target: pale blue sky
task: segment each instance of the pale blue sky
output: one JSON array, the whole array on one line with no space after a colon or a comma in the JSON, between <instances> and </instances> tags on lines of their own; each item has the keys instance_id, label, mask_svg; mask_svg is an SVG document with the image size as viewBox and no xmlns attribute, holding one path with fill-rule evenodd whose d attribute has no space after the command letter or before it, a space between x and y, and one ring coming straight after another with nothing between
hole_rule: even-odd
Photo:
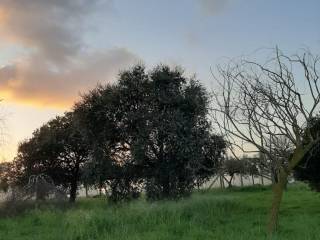
<instances>
[{"instance_id":1,"label":"pale blue sky","mask_svg":"<svg viewBox=\"0 0 320 240\"><path fill-rule=\"evenodd\" d=\"M209 70L226 57L230 58L253 53L256 49L278 46L289 54L295 53L299 48L306 47L316 53L320 53L320 31L319 27L320 17L320 1L312 0L303 1L299 0L175 0L158 1L154 0L101 0L96 5L92 4L99 1L57 0L30 0L26 1L20 0L1 0L0 5L0 90L3 100L2 106L6 123L5 131L7 136L2 147L2 158L9 160L14 156L17 143L30 135L34 129L52 117L68 109L79 93L95 86L97 82L112 81L119 70L142 60L149 68L159 62L183 66L188 74L196 73L199 79L209 86L212 81Z\"/></svg>"},{"instance_id":2,"label":"pale blue sky","mask_svg":"<svg viewBox=\"0 0 320 240\"><path fill-rule=\"evenodd\" d=\"M200 74L208 72L208 67L219 62L220 57L232 57L244 54L248 54L261 47L273 47L277 45L282 49L293 53L299 48L306 46L317 52L320 48L320 31L318 25L320 21L320 1L312 1L285 0L281 1L271 0L266 1L258 0L230 0L216 12L205 12L201 5L205 1L189 0L187 1L115 1L113 16L98 20L102 26L96 33L88 37L92 45L106 48L112 46L125 46L139 56L148 64L154 64L160 61L178 62L188 68L194 69Z\"/></svg>"}]
</instances>

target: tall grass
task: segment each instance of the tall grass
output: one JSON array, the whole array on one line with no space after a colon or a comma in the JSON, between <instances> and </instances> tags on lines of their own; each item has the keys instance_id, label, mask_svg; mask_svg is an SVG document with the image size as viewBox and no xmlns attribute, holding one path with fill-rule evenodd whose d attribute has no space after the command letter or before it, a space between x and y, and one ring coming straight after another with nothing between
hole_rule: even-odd
<instances>
[{"instance_id":1,"label":"tall grass","mask_svg":"<svg viewBox=\"0 0 320 240\"><path fill-rule=\"evenodd\" d=\"M103 199L82 199L71 208L58 208L51 206L30 210L20 215L12 217L4 217L0 219L0 239L8 240L23 239L42 240L53 239L57 240L64 239L68 240L109 239L151 240L158 239L230 239L234 240L243 239L269 239L265 233L265 228L271 196L270 189L255 187L242 189L238 188L229 190L215 190L208 192L198 192L193 194L191 198L178 201L168 201L149 203L142 200L120 205L110 205ZM271 239L320 239L320 195L312 192L304 186L291 186L285 194L282 206L279 232Z\"/></svg>"}]
</instances>

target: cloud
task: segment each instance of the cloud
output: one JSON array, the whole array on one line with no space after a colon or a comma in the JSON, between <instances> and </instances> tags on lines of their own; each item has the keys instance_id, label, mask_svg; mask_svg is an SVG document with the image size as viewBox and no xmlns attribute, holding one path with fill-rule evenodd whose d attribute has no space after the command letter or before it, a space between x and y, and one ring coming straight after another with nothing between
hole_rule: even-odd
<instances>
[{"instance_id":1,"label":"cloud","mask_svg":"<svg viewBox=\"0 0 320 240\"><path fill-rule=\"evenodd\" d=\"M111 0L35 0L0 0L0 35L1 39L11 44L16 44L29 50L27 56L15 60L0 68L0 93L1 97L9 100L45 106L70 106L78 94L94 86L99 82L103 82L113 80L118 71L136 62L139 58L125 48L115 48L97 51L88 51L82 37L88 28L88 23L91 17L100 9L107 11L111 5Z\"/></svg>"},{"instance_id":2,"label":"cloud","mask_svg":"<svg viewBox=\"0 0 320 240\"><path fill-rule=\"evenodd\" d=\"M76 61L70 62L65 67L59 66L59 68L46 62L41 56L33 55L28 58L0 68L0 93L4 98L20 102L41 106L69 107L80 94L93 87L98 83L104 83L107 81L114 81L118 71L138 61L136 56L124 48L115 48L108 50L88 53L84 53L77 57Z\"/></svg>"},{"instance_id":3,"label":"cloud","mask_svg":"<svg viewBox=\"0 0 320 240\"><path fill-rule=\"evenodd\" d=\"M38 54L44 55L48 60L56 62L64 61L78 53L82 46L81 35L85 27L84 21L94 10L98 3L96 0L91 1L71 0L19 0L1 0L0 5L1 18L0 33L1 38L33 49Z\"/></svg>"},{"instance_id":4,"label":"cloud","mask_svg":"<svg viewBox=\"0 0 320 240\"><path fill-rule=\"evenodd\" d=\"M218 14L223 11L228 4L229 4L230 0L197 0L200 5L200 7L204 14L209 15L214 15Z\"/></svg>"}]
</instances>

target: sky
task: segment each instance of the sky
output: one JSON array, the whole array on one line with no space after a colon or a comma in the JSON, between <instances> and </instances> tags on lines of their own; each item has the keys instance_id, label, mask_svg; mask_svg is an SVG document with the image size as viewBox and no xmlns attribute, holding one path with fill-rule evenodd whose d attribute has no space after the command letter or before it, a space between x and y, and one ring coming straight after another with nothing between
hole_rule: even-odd
<instances>
[{"instance_id":1,"label":"sky","mask_svg":"<svg viewBox=\"0 0 320 240\"><path fill-rule=\"evenodd\" d=\"M226 59L255 53L259 49L265 49L277 46L288 54L293 54L301 48L309 48L313 53L320 54L320 1L316 0L193 0L64 0L0 0L0 98L1 136L0 161L9 161L14 158L19 142L31 136L33 131L52 118L70 109L74 102L78 100L81 94L93 88L99 83L107 83L116 81L118 72L137 63L143 63L149 68L160 63L183 66L187 75L195 75L203 84L210 87L213 81L210 69Z\"/></svg>"}]
</instances>

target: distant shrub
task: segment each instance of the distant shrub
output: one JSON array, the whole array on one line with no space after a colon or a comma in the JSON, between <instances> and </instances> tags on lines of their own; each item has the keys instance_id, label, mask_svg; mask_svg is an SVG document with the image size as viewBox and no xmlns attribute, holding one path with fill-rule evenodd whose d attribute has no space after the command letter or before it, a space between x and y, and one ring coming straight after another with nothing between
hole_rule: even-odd
<instances>
[{"instance_id":1,"label":"distant shrub","mask_svg":"<svg viewBox=\"0 0 320 240\"><path fill-rule=\"evenodd\" d=\"M111 180L109 184L110 188L110 193L109 200L113 202L120 202L127 201L139 198L140 196L141 189L141 185L140 183L128 178L121 178L117 179Z\"/></svg>"},{"instance_id":2,"label":"distant shrub","mask_svg":"<svg viewBox=\"0 0 320 240\"><path fill-rule=\"evenodd\" d=\"M13 212L17 211L21 208L23 209L34 204L38 204L40 200L41 201L50 200L57 202L64 202L67 198L67 196L64 189L55 186L51 178L43 174L38 175L32 175L29 179L29 183L25 186L15 186L11 187L9 191L6 199L4 204L7 208L12 210Z\"/></svg>"}]
</instances>

